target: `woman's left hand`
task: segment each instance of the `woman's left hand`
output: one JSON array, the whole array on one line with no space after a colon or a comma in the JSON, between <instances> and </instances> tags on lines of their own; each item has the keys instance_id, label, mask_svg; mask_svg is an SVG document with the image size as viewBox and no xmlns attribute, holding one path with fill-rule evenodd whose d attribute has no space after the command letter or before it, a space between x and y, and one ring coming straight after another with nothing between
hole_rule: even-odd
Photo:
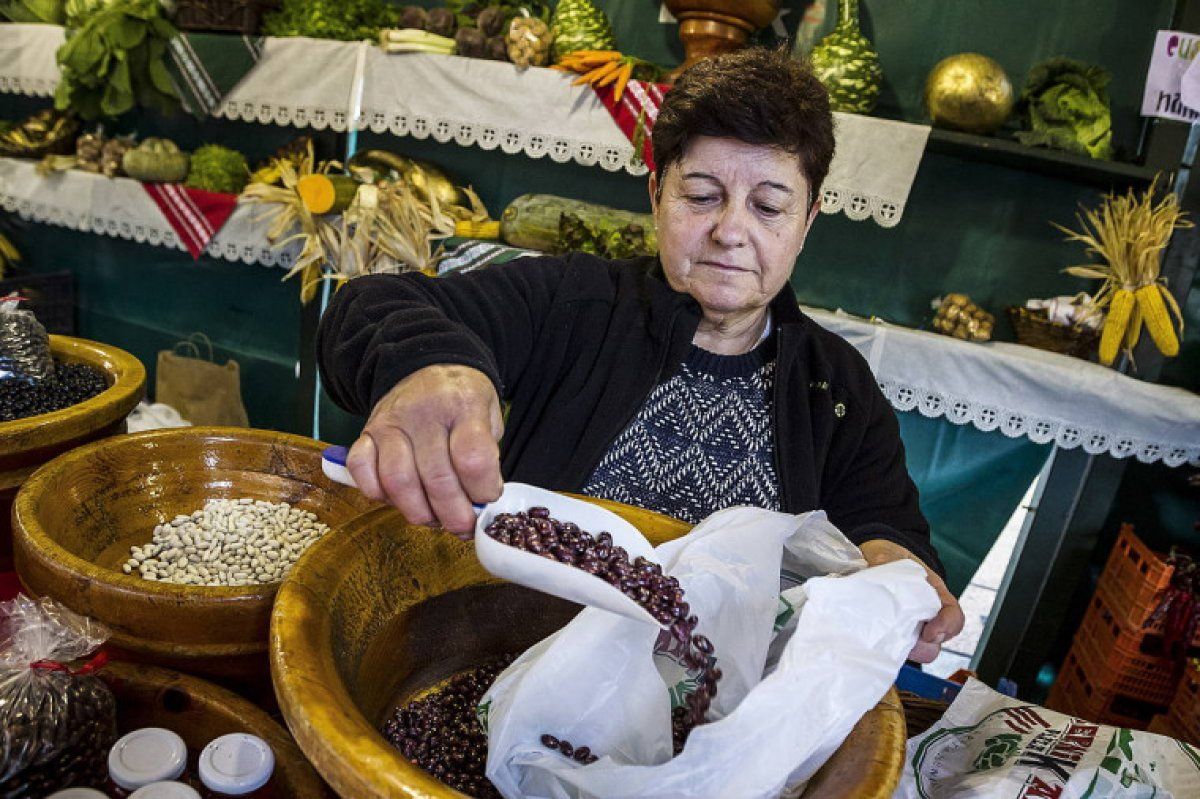
<instances>
[{"instance_id":1,"label":"woman's left hand","mask_svg":"<svg viewBox=\"0 0 1200 799\"><path fill-rule=\"evenodd\" d=\"M909 654L909 659L922 663L931 663L938 655L942 644L958 635L964 627L965 617L960 605L941 578L905 547L888 540L877 539L867 541L859 545L865 559L870 567L903 559L910 559L925 567L928 582L936 591L941 602L941 609L935 616L924 623L917 643Z\"/></svg>"}]
</instances>

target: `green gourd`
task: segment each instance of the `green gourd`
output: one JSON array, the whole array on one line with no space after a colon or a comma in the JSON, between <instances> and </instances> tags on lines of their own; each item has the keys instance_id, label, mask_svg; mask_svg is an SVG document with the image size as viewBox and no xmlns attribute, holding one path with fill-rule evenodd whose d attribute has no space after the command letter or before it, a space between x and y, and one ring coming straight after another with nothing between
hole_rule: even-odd
<instances>
[{"instance_id":1,"label":"green gourd","mask_svg":"<svg viewBox=\"0 0 1200 799\"><path fill-rule=\"evenodd\" d=\"M862 32L859 23L859 0L839 0L839 20L835 28L814 47L810 56L815 73L829 91L831 107L835 111L866 114L872 110L881 91L883 75L878 54Z\"/></svg>"},{"instance_id":2,"label":"green gourd","mask_svg":"<svg viewBox=\"0 0 1200 799\"><path fill-rule=\"evenodd\" d=\"M570 53L580 50L616 50L616 42L611 23L605 14L588 0L560 0L555 10L551 23L551 30L553 34L552 54L555 63Z\"/></svg>"},{"instance_id":3,"label":"green gourd","mask_svg":"<svg viewBox=\"0 0 1200 799\"><path fill-rule=\"evenodd\" d=\"M190 159L187 153L181 151L175 143L167 139L151 137L146 139L135 148L126 151L122 158L122 168L130 177L149 182L176 182L184 180L188 173Z\"/></svg>"}]
</instances>

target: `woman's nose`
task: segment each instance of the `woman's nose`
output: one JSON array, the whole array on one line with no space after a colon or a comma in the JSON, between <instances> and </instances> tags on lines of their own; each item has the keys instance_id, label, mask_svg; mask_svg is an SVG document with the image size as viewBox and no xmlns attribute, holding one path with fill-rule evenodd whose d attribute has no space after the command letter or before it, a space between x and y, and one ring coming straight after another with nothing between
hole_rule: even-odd
<instances>
[{"instance_id":1,"label":"woman's nose","mask_svg":"<svg viewBox=\"0 0 1200 799\"><path fill-rule=\"evenodd\" d=\"M721 210L712 231L712 237L715 243L724 247L735 247L745 245L747 237L747 221L742 210L736 203L727 203Z\"/></svg>"}]
</instances>

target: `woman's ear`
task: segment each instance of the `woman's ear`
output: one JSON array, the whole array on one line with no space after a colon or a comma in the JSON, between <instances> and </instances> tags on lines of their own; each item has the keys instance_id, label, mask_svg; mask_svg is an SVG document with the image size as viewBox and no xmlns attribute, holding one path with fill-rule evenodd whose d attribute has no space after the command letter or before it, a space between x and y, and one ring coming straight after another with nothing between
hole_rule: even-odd
<instances>
[{"instance_id":1,"label":"woman's ear","mask_svg":"<svg viewBox=\"0 0 1200 799\"><path fill-rule=\"evenodd\" d=\"M649 174L648 186L652 210L652 214L657 214L657 210L659 194L659 188L657 175L654 171Z\"/></svg>"},{"instance_id":2,"label":"woman's ear","mask_svg":"<svg viewBox=\"0 0 1200 799\"><path fill-rule=\"evenodd\" d=\"M806 235L811 228L820 211L822 205L822 201L820 197L817 197L809 211L808 218L806 224Z\"/></svg>"}]
</instances>

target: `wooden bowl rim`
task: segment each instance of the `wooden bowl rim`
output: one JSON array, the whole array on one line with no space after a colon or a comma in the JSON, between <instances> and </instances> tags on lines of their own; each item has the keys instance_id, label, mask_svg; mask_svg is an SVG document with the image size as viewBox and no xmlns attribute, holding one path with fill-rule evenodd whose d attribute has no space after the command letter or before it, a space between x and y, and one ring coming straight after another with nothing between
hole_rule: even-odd
<instances>
[{"instance_id":1,"label":"wooden bowl rim","mask_svg":"<svg viewBox=\"0 0 1200 799\"><path fill-rule=\"evenodd\" d=\"M110 590L151 599L167 598L226 605L231 600L241 600L247 603L272 602L282 582L251 586L189 586L151 581L116 570L102 567L69 551L49 535L38 522L29 523L36 518L31 499L44 483L64 478L79 464L101 449L115 447L134 447L163 440L186 438L202 441L258 441L268 443L283 441L312 451L316 458L327 445L319 441L290 433L238 427L198 426L149 430L102 439L71 450L37 469L18 491L12 509L14 545L44 561L54 562L75 574L85 578L94 586L98 583Z\"/></svg>"},{"instance_id":2,"label":"wooden bowl rim","mask_svg":"<svg viewBox=\"0 0 1200 799\"><path fill-rule=\"evenodd\" d=\"M44 428L55 432L54 436L38 441L32 448L40 448L68 440L84 431L84 426L63 423L72 420L88 420L87 429L99 428L126 417L141 399L146 379L146 368L135 356L115 346L77 337L49 335L52 355L60 356L67 355L102 371L114 379L112 385L92 398L60 410L0 423L0 440L25 435Z\"/></svg>"},{"instance_id":3,"label":"wooden bowl rim","mask_svg":"<svg viewBox=\"0 0 1200 799\"><path fill-rule=\"evenodd\" d=\"M426 799L464 796L405 759L362 714L350 696L325 643L330 614L321 612L331 593L314 591L310 583L333 586L338 558L322 556L327 548L333 556L336 547L354 548L355 538L382 516L394 515L400 525L407 524L394 508L381 507L362 514L341 527L339 536L322 539L309 549L302 569L297 567L282 584L272 611L269 641L269 655L272 680L283 717L296 742L320 774L342 796L408 797ZM903 762L905 734L902 712L898 724L888 713L901 705L893 685L865 715L884 722L882 733L889 747L885 759L867 764L867 780L884 789L879 795L890 795L898 781ZM569 494L612 509L621 503ZM840 747L809 783L818 781L833 762ZM683 522L651 511L637 510L679 525ZM286 623L286 643L282 633Z\"/></svg>"}]
</instances>

